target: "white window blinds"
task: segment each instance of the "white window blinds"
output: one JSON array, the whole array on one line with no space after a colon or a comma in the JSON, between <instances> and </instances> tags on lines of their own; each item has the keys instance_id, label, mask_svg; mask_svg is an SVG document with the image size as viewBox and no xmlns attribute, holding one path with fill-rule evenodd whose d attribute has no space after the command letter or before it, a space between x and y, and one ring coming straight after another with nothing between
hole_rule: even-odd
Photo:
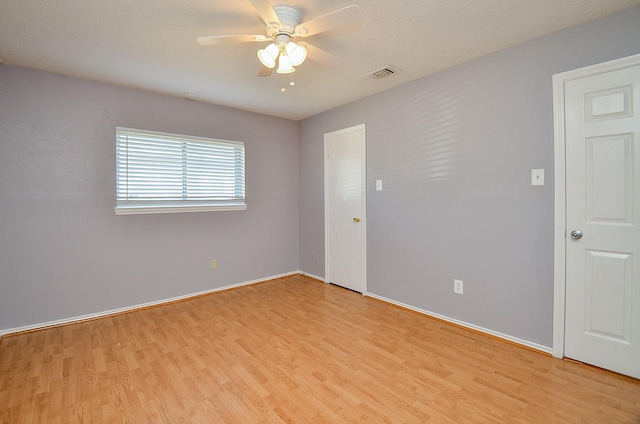
<instances>
[{"instance_id":1,"label":"white window blinds","mask_svg":"<svg viewBox=\"0 0 640 424\"><path fill-rule=\"evenodd\" d=\"M146 131L116 127L116 214L245 209L245 175L244 144L239 142Z\"/></svg>"}]
</instances>

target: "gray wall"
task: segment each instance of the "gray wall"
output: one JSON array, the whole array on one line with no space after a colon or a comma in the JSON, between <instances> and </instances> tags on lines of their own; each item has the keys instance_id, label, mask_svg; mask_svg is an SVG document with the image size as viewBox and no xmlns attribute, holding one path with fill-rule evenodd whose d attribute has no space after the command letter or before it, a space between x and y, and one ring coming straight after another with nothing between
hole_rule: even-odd
<instances>
[{"instance_id":1,"label":"gray wall","mask_svg":"<svg viewBox=\"0 0 640 424\"><path fill-rule=\"evenodd\" d=\"M324 256L323 209L323 134L364 122L367 127L367 180L368 292L547 347L552 346L553 262L553 143L552 74L633 54L640 53L640 7L635 9L526 43L302 121L300 125L300 262L303 272L324 276L323 259L317 264L315 255ZM533 168L545 168L545 186L529 185ZM464 296L453 294L453 279L464 280ZM375 179L383 179L383 191L375 192Z\"/></svg>"},{"instance_id":2,"label":"gray wall","mask_svg":"<svg viewBox=\"0 0 640 424\"><path fill-rule=\"evenodd\" d=\"M298 126L296 122L6 65L0 65L0 331L145 303L267 277L298 270ZM117 216L112 211L115 204L115 129L116 125L129 127L242 141L246 143L247 189L247 211ZM209 270L211 259L218 259L218 270Z\"/></svg>"}]
</instances>

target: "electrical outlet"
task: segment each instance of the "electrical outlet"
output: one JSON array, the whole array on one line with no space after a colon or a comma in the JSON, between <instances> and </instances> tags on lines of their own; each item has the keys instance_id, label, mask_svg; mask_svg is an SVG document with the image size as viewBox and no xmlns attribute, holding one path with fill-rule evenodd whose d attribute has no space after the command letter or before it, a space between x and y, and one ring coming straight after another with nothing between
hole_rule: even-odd
<instances>
[{"instance_id":1,"label":"electrical outlet","mask_svg":"<svg viewBox=\"0 0 640 424\"><path fill-rule=\"evenodd\" d=\"M211 260L210 267L211 270L213 270L217 269L217 260Z\"/></svg>"},{"instance_id":2,"label":"electrical outlet","mask_svg":"<svg viewBox=\"0 0 640 424\"><path fill-rule=\"evenodd\" d=\"M463 295L463 281L461 280L455 280L454 278L454 293Z\"/></svg>"}]
</instances>

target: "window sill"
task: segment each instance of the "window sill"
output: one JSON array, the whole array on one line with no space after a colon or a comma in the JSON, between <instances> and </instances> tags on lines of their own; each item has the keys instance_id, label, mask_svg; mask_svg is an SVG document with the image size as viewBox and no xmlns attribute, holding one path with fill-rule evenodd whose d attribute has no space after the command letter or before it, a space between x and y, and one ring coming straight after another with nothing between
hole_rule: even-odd
<instances>
[{"instance_id":1,"label":"window sill","mask_svg":"<svg viewBox=\"0 0 640 424\"><path fill-rule=\"evenodd\" d=\"M171 206L167 205L161 206L126 206L114 207L115 215L151 214L166 213L202 212L215 211L229 211L246 210L247 204L237 204L235 205L193 205L189 206L181 205Z\"/></svg>"}]
</instances>

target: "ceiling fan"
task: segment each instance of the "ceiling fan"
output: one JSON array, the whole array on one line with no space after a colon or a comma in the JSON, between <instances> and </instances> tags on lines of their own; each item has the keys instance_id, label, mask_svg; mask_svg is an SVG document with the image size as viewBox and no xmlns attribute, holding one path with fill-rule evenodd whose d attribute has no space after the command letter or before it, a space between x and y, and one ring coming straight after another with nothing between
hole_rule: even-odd
<instances>
[{"instance_id":1,"label":"ceiling fan","mask_svg":"<svg viewBox=\"0 0 640 424\"><path fill-rule=\"evenodd\" d=\"M295 72L295 67L303 63L307 56L313 60L333 67L341 60L323 50L306 43L295 43L294 39L308 37L344 26L361 23L362 17L359 8L355 5L348 6L302 23L302 13L294 7L284 5L272 6L269 0L248 0L256 10L266 24L266 35L222 35L198 37L197 42L202 45L216 45L232 43L255 42L272 42L266 47L259 50L257 54L262 66L258 73L260 77L271 75L274 68L278 65L276 72L282 74Z\"/></svg>"}]
</instances>

